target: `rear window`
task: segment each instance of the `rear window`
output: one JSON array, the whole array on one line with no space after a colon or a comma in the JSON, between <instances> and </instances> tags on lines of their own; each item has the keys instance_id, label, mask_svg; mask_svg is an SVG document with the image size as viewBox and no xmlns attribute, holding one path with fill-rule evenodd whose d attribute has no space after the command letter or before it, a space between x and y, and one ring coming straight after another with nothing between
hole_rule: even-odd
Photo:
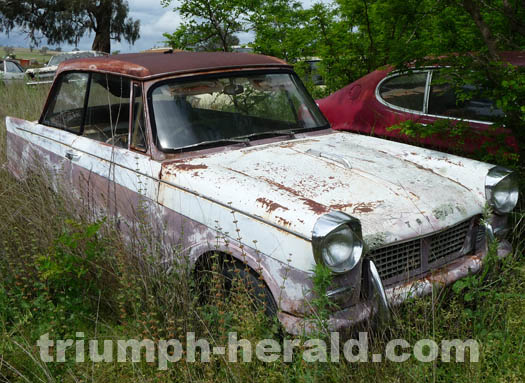
<instances>
[{"instance_id":1,"label":"rear window","mask_svg":"<svg viewBox=\"0 0 525 383\"><path fill-rule=\"evenodd\" d=\"M493 101L481 95L481 89L478 87L465 85L457 89L454 87L452 78L447 74L440 73L439 71L434 71L430 90L428 110L429 114L456 118L491 122L504 115L502 110L498 109L495 105ZM457 96L458 93L462 93L468 96L466 100L460 100Z\"/></svg>"},{"instance_id":2,"label":"rear window","mask_svg":"<svg viewBox=\"0 0 525 383\"><path fill-rule=\"evenodd\" d=\"M380 97L386 102L395 106L420 112L423 112L425 90L427 78L427 72L420 72L416 73L412 73L396 76L386 80L381 85L379 91Z\"/></svg>"}]
</instances>

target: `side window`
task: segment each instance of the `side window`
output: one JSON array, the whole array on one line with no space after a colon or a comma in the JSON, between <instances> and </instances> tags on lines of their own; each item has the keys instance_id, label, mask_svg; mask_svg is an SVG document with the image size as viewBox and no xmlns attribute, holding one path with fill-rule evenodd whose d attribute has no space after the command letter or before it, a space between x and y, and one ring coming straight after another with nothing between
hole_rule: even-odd
<instances>
[{"instance_id":1,"label":"side window","mask_svg":"<svg viewBox=\"0 0 525 383\"><path fill-rule=\"evenodd\" d=\"M147 150L146 138L146 134L144 114L144 107L142 95L142 89L140 85L134 83L133 88L133 113L131 137L131 147L138 150L143 151Z\"/></svg>"},{"instance_id":2,"label":"side window","mask_svg":"<svg viewBox=\"0 0 525 383\"><path fill-rule=\"evenodd\" d=\"M51 97L51 99L40 123L69 131L80 135L83 116L85 98L89 77L88 73L68 73L61 76L58 83L55 87Z\"/></svg>"},{"instance_id":3,"label":"side window","mask_svg":"<svg viewBox=\"0 0 525 383\"><path fill-rule=\"evenodd\" d=\"M379 91L380 97L386 102L396 106L421 112L423 112L425 90L427 78L427 72L421 72L417 73L413 73L396 76L386 80L381 85Z\"/></svg>"},{"instance_id":4,"label":"side window","mask_svg":"<svg viewBox=\"0 0 525 383\"><path fill-rule=\"evenodd\" d=\"M494 103L490 100L483 98L475 94L479 91L473 86L464 86L459 91L469 94L470 92L473 96L468 100L462 101L458 100L456 90L452 84L453 82L449 75L434 71L432 81L429 98L428 113L430 114L449 117L464 119L484 121L493 121L497 118L503 116L503 112L499 109L495 107Z\"/></svg>"},{"instance_id":5,"label":"side window","mask_svg":"<svg viewBox=\"0 0 525 383\"><path fill-rule=\"evenodd\" d=\"M130 109L129 101L130 97L130 80L126 78L104 74L96 73L92 73L87 105L83 136L113 145L128 148L129 117Z\"/></svg>"},{"instance_id":6,"label":"side window","mask_svg":"<svg viewBox=\"0 0 525 383\"><path fill-rule=\"evenodd\" d=\"M22 73L22 71L17 64L14 63L9 61L6 61L6 68L7 72L18 73Z\"/></svg>"}]
</instances>

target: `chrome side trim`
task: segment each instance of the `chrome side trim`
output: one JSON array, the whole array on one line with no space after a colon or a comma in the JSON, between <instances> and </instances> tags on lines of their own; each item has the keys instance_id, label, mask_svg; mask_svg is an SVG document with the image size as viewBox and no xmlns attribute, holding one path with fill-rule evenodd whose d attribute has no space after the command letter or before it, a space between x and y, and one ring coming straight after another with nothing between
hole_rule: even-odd
<instances>
[{"instance_id":1,"label":"chrome side trim","mask_svg":"<svg viewBox=\"0 0 525 383\"><path fill-rule=\"evenodd\" d=\"M331 298L338 295L354 289L356 287L354 286L345 286L332 290L326 292L326 296L329 298Z\"/></svg>"},{"instance_id":2,"label":"chrome side trim","mask_svg":"<svg viewBox=\"0 0 525 383\"><path fill-rule=\"evenodd\" d=\"M376 87L375 94L377 100L382 104L387 107L395 110L417 115L441 119L445 119L464 122L481 124L489 126L493 125L493 122L489 122L485 121L464 119L454 117L438 115L429 114L424 111L419 111L400 107L389 103L384 100L380 95L379 89L384 82L394 77L399 76L408 72L409 71L403 72L397 72L389 75L384 78L380 81ZM426 70L414 70L413 73L422 72ZM425 89L425 94L427 91ZM428 82L427 85L428 88Z\"/></svg>"}]
</instances>

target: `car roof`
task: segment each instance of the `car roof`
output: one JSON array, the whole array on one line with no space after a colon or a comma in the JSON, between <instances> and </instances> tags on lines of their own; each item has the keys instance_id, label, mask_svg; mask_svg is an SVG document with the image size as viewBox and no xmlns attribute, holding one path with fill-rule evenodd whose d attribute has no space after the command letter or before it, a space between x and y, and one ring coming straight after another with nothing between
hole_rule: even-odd
<instances>
[{"instance_id":1,"label":"car roof","mask_svg":"<svg viewBox=\"0 0 525 383\"><path fill-rule=\"evenodd\" d=\"M58 68L57 75L65 71L92 71L116 74L141 79L147 79L169 75L189 73L210 72L221 70L227 70L268 67L292 68L285 61L269 56L246 53L218 52L193 52L181 51L175 52L169 51L162 53L135 53L69 60L60 64Z\"/></svg>"}]
</instances>

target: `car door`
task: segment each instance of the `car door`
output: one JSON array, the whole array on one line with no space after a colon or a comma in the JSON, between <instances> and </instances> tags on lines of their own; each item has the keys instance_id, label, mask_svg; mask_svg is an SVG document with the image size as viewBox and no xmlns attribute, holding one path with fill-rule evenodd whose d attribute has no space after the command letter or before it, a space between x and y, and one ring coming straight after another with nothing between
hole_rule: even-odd
<instances>
[{"instance_id":1,"label":"car door","mask_svg":"<svg viewBox=\"0 0 525 383\"><path fill-rule=\"evenodd\" d=\"M156 200L158 191L158 180L156 176L160 170L160 164L152 160L148 151L144 128L143 117L142 87L125 77L91 72L81 135L72 144L74 155L73 173L77 185L89 207L98 210L99 214L111 216L119 220L123 217L129 223L134 223L140 214L140 209Z\"/></svg>"}]
</instances>

